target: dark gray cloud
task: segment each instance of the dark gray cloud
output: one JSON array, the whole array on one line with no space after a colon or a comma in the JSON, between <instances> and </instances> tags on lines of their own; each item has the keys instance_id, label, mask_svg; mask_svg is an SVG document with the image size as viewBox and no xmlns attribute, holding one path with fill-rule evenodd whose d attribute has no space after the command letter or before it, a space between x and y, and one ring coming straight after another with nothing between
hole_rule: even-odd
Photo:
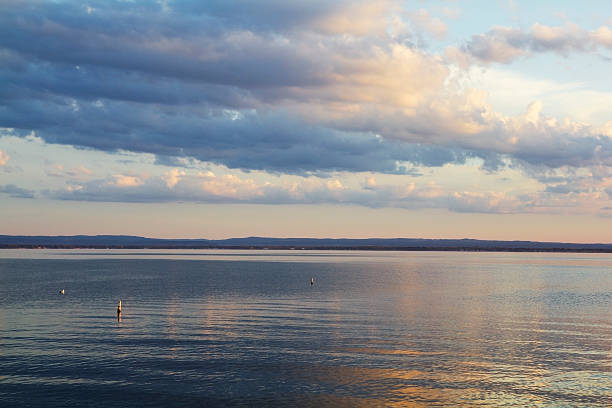
<instances>
[{"instance_id":1,"label":"dark gray cloud","mask_svg":"<svg viewBox=\"0 0 612 408\"><path fill-rule=\"evenodd\" d=\"M305 2L296 2L277 0L264 0L255 2L248 0L214 0L205 2L197 1L174 1L168 4L173 12L177 12L195 15L205 15L217 18L223 22L224 26L246 28L259 31L263 30L278 31L294 30L310 23L315 20L320 19L341 8L351 4L347 1L341 0L331 3L325 0L312 0Z\"/></svg>"},{"instance_id":2,"label":"dark gray cloud","mask_svg":"<svg viewBox=\"0 0 612 408\"><path fill-rule=\"evenodd\" d=\"M229 26L226 20L220 20L209 14L195 15L182 13L180 5L173 4L174 13L165 13L143 2L101 3L93 6L93 11L87 13L87 7L79 3L62 2L58 3L31 3L29 8L19 3L12 6L3 6L0 15L0 46L26 56L30 62L43 61L56 64L92 66L147 73L158 76L204 82L210 84L237 85L250 87L317 84L321 82L320 66L291 43L276 37L274 32L260 32L256 35L249 31L233 31L250 28ZM215 12L214 4L205 3L205 8ZM286 10L299 14L299 8L293 7Z\"/></svg>"},{"instance_id":3,"label":"dark gray cloud","mask_svg":"<svg viewBox=\"0 0 612 408\"><path fill-rule=\"evenodd\" d=\"M106 101L101 106L96 102L75 103L62 99L55 103L24 100L0 109L0 122L9 128L32 129L47 142L111 151L123 150L156 154L163 160L175 164L177 160L169 161L168 157L190 157L235 168L262 170L300 174L318 172L347 171L375 171L387 173L405 173L402 162L408 162L419 165L438 166L451 162L464 162L471 154L466 151L382 139L371 133L345 132L309 124L282 113L256 114L205 108L168 109L157 105L146 105L134 110L131 103Z\"/></svg>"},{"instance_id":4,"label":"dark gray cloud","mask_svg":"<svg viewBox=\"0 0 612 408\"><path fill-rule=\"evenodd\" d=\"M160 78L146 73L93 66L79 66L45 63L33 64L22 60L13 64L19 66L5 67L0 66L0 78L7 86L0 88L0 99L7 101L28 100L61 101L61 97L78 99L83 101L114 100L147 104L159 104L171 106L198 104L206 104L231 107L240 109L253 106L256 102L247 89L195 82L184 81L173 78ZM15 59L13 55L5 54L6 59ZM133 105L131 109L137 109L137 105Z\"/></svg>"}]
</instances>

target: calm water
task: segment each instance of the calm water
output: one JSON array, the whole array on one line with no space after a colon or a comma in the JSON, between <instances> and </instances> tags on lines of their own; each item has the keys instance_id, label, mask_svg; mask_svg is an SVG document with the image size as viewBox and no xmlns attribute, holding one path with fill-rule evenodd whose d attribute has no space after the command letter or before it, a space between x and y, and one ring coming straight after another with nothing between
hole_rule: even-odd
<instances>
[{"instance_id":1,"label":"calm water","mask_svg":"<svg viewBox=\"0 0 612 408\"><path fill-rule=\"evenodd\" d=\"M54 407L231 406L612 406L612 255L559 254L261 251L94 251L0 250L0 406ZM123 316L119 323L115 313L118 298L123 300Z\"/></svg>"}]
</instances>

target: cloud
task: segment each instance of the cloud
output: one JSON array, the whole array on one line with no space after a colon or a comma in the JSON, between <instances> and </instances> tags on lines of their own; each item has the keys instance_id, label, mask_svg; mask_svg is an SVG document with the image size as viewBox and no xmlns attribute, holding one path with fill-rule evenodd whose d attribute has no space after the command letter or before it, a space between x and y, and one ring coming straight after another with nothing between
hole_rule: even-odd
<instances>
[{"instance_id":1,"label":"cloud","mask_svg":"<svg viewBox=\"0 0 612 408\"><path fill-rule=\"evenodd\" d=\"M363 188L366 189L375 189L377 186L376 178L373 176L367 176L362 184Z\"/></svg>"},{"instance_id":2,"label":"cloud","mask_svg":"<svg viewBox=\"0 0 612 408\"><path fill-rule=\"evenodd\" d=\"M612 92L592 89L587 80L559 81L522 74L510 70L504 67L488 67L484 70L480 67L472 67L466 74L464 86L488 91L488 100L495 111L518 112L524 109L526 105L525 101L541 101L544 109L550 116L560 118L571 116L574 121L585 123L602 124L594 132L603 135L612 136L612 123L605 125L610 119L608 106L612 105Z\"/></svg>"},{"instance_id":3,"label":"cloud","mask_svg":"<svg viewBox=\"0 0 612 408\"><path fill-rule=\"evenodd\" d=\"M367 127L347 129L320 122L309 113L318 107L339 115L364 103L391 103L408 109L422 103L444 80L445 68L434 58L398 44L389 48L386 42L367 37L341 38L330 28L322 31L321 24L345 16L356 25L355 12L364 21L378 21L394 11L394 2L339 3L329 8L321 3L304 7L277 2L264 3L270 14L243 2L229 6L215 1L204 6L175 1L171 18L159 9L148 4L133 3L110 9L99 6L92 13L75 4L56 5L33 3L28 9L7 7L1 18L4 34L0 36L9 68L0 71L0 78L14 86L3 88L0 98L8 103L0 110L0 123L29 133L32 129L47 142L112 151L123 150L152 153L167 161L174 157L190 157L234 167L294 173L365 170L401 173L402 161L441 163L463 159L465 153L446 148L417 145L398 148L398 143L385 141ZM234 5L245 6L235 16ZM297 26L282 25L294 20ZM370 34L360 29L358 35Z\"/></svg>"},{"instance_id":4,"label":"cloud","mask_svg":"<svg viewBox=\"0 0 612 408\"><path fill-rule=\"evenodd\" d=\"M13 184L8 184L4 185L0 185L0 194L6 194L12 197L17 198L34 198L35 196L34 191L26 189L21 188Z\"/></svg>"},{"instance_id":5,"label":"cloud","mask_svg":"<svg viewBox=\"0 0 612 408\"><path fill-rule=\"evenodd\" d=\"M0 151L0 167L6 166L9 160L10 160L10 156L2 151L1 149Z\"/></svg>"},{"instance_id":6,"label":"cloud","mask_svg":"<svg viewBox=\"0 0 612 408\"><path fill-rule=\"evenodd\" d=\"M169 171L163 176L164 181L165 181L168 188L172 188L180 181L182 177L186 175L185 171L177 169L173 169Z\"/></svg>"},{"instance_id":7,"label":"cloud","mask_svg":"<svg viewBox=\"0 0 612 408\"><path fill-rule=\"evenodd\" d=\"M445 23L438 18L433 17L427 10L421 8L418 11L409 13L409 17L413 24L419 31L423 31L428 33L432 35L435 39L441 40L445 38L447 34L448 29Z\"/></svg>"},{"instance_id":8,"label":"cloud","mask_svg":"<svg viewBox=\"0 0 612 408\"><path fill-rule=\"evenodd\" d=\"M554 52L565 56L575 52L582 53L595 51L600 48L612 49L612 30L607 26L602 26L595 30L586 30L573 23L568 22L563 26L549 26L537 23L532 26L528 32L520 29L507 27L496 27L484 34L473 35L459 50L451 48L447 54L450 58L465 64L470 57L484 63L510 63L520 57L526 56L531 53Z\"/></svg>"},{"instance_id":9,"label":"cloud","mask_svg":"<svg viewBox=\"0 0 612 408\"><path fill-rule=\"evenodd\" d=\"M456 212L498 213L509 213L524 212L524 204L517 197L510 197L503 193L455 192L449 196L449 209Z\"/></svg>"},{"instance_id":10,"label":"cloud","mask_svg":"<svg viewBox=\"0 0 612 408\"><path fill-rule=\"evenodd\" d=\"M211 171L183 174L176 184L169 186L166 181L167 175L143 179L138 183L132 183L128 186L118 184L114 178L94 180L82 183L70 182L64 189L43 191L44 196L52 199L82 201L111 202L165 202L176 201L200 203L219 203L230 204L237 203L286 205L303 204L342 204L357 205L375 208L389 207L410 208L438 208L445 207L448 201L447 196L438 186L426 184L418 186L414 182L397 186L387 185L377 185L364 188L357 188L344 185L338 178L326 179L308 177L275 182L258 182L253 179L232 174L217 175Z\"/></svg>"},{"instance_id":11,"label":"cloud","mask_svg":"<svg viewBox=\"0 0 612 408\"><path fill-rule=\"evenodd\" d=\"M545 191L553 194L568 195L587 194L592 195L595 200L604 199L606 194L611 195L612 191L612 170L608 167L603 167L577 170L571 168L559 169L546 177L539 177L539 173L534 176L541 182L546 185Z\"/></svg>"},{"instance_id":12,"label":"cloud","mask_svg":"<svg viewBox=\"0 0 612 408\"><path fill-rule=\"evenodd\" d=\"M361 36L366 35L375 35L382 36L387 28L386 19L395 14L399 8L396 1L358 1L348 7L341 2L339 7L331 7L330 12L322 13L320 17L313 20L314 27L327 33L344 35L348 34Z\"/></svg>"},{"instance_id":13,"label":"cloud","mask_svg":"<svg viewBox=\"0 0 612 408\"><path fill-rule=\"evenodd\" d=\"M0 126L14 128L17 135L35 134L45 141L112 152L126 151L155 154L159 163L174 164L190 159L222 165L233 169L262 170L272 173L333 176L334 172L410 173L415 166L440 166L479 157L492 172L508 159L553 167L609 165L612 159L611 136L585 124L551 118L536 103L523 115L506 116L494 111L487 101L487 93L458 85L446 59L420 49L408 40L413 33L396 34L407 27L396 1L360 2L285 2L269 0L256 4L246 1L176 2L163 5L141 1L97 3L88 8L77 2L53 3L5 3L0 6L0 81L8 85L0 89ZM527 33L517 29L499 27L484 35L474 37L455 55L485 61L508 62L530 52L549 50L561 53L607 45L608 33L603 27L590 33L571 25L556 28L536 25ZM414 24L441 37L445 26L424 10L417 10L411 17ZM119 175L111 180L118 187L141 187L147 183L135 176ZM178 186L181 175L169 175L163 184Z\"/></svg>"},{"instance_id":14,"label":"cloud","mask_svg":"<svg viewBox=\"0 0 612 408\"><path fill-rule=\"evenodd\" d=\"M108 184L121 188L135 187L143 185L144 182L141 177L118 174L113 176L114 180L109 181Z\"/></svg>"},{"instance_id":15,"label":"cloud","mask_svg":"<svg viewBox=\"0 0 612 408\"><path fill-rule=\"evenodd\" d=\"M87 178L93 174L91 170L86 167L82 165L77 166L66 170L62 164L57 164L45 172L46 175L51 177L70 178Z\"/></svg>"},{"instance_id":16,"label":"cloud","mask_svg":"<svg viewBox=\"0 0 612 408\"><path fill-rule=\"evenodd\" d=\"M201 160L225 165L231 168L253 169L294 173L371 170L388 173L403 173L402 161L407 161L415 164L440 165L450 162L462 162L470 154L459 149L449 149L421 144L405 144L381 138L367 130L339 130L309 123L282 113L260 114L245 112L235 119L222 112L199 112L167 110L154 107L141 107L136 112L123 102L109 102L104 113L89 104L83 104L78 114L66 106L53 110L53 106L44 106L46 113L38 125L34 121L38 114L38 105L27 105L24 112L11 114L9 120L18 121L22 116L29 125L38 127L37 133L47 141L111 151L122 150L151 153L161 156L189 156Z\"/></svg>"},{"instance_id":17,"label":"cloud","mask_svg":"<svg viewBox=\"0 0 612 408\"><path fill-rule=\"evenodd\" d=\"M593 214L604 215L601 211L609 202L612 197L612 169L608 166L595 166L587 168L577 168L566 166L553 169L549 168L543 169L538 166L524 165L523 172L528 176L540 183L543 187L540 191L532 193L529 198L529 212L563 212L575 214Z\"/></svg>"},{"instance_id":18,"label":"cloud","mask_svg":"<svg viewBox=\"0 0 612 408\"><path fill-rule=\"evenodd\" d=\"M562 169L550 169L543 172L532 168L524 169L528 174L531 170L536 177L545 173L537 182L526 188L497 190L486 182L479 186L466 184L466 188L453 187L453 183L441 185L429 178L407 178L400 176L391 176L391 182L378 180L372 175L366 174L361 182L340 176L327 178L286 176L266 180L261 174L234 172L223 174L206 171L172 169L160 175L118 175L86 181L67 178L65 188L39 191L38 195L49 199L77 201L151 203L180 202L228 204L295 205L330 204L354 205L372 208L436 208L459 212L512 214L517 213L550 213L601 214L601 208L607 206L612 193L612 174L606 166L597 171L567 167ZM23 195L33 196L33 192L22 190Z\"/></svg>"},{"instance_id":19,"label":"cloud","mask_svg":"<svg viewBox=\"0 0 612 408\"><path fill-rule=\"evenodd\" d=\"M527 52L525 44L527 40L521 30L513 28L501 27L497 27L486 33L481 35L475 35L462 47L461 51L466 54L483 62L495 62L508 63L526 54Z\"/></svg>"}]
</instances>

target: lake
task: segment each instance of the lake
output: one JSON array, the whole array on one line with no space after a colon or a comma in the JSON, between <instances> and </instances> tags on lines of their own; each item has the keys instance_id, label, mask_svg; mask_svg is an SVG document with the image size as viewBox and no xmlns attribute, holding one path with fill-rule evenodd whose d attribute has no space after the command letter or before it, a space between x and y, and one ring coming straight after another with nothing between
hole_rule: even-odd
<instances>
[{"instance_id":1,"label":"lake","mask_svg":"<svg viewBox=\"0 0 612 408\"><path fill-rule=\"evenodd\" d=\"M568 406L612 406L612 254L326 251L139 250L41 250L0 250L0 406L62 407L217 406L424 406ZM117 319L116 306L122 300L121 321Z\"/></svg>"}]
</instances>

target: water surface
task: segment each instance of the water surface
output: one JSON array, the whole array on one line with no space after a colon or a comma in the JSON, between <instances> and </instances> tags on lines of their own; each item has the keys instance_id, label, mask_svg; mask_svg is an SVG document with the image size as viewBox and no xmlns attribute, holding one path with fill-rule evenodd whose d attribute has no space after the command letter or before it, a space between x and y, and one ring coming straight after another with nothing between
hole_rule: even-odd
<instances>
[{"instance_id":1,"label":"water surface","mask_svg":"<svg viewBox=\"0 0 612 408\"><path fill-rule=\"evenodd\" d=\"M439 252L123 250L4 250L0 252L0 406L80 407L197 406L608 406L612 404L612 255L606 254L469 253ZM118 321L114 310L119 299L123 302L122 320Z\"/></svg>"}]
</instances>

